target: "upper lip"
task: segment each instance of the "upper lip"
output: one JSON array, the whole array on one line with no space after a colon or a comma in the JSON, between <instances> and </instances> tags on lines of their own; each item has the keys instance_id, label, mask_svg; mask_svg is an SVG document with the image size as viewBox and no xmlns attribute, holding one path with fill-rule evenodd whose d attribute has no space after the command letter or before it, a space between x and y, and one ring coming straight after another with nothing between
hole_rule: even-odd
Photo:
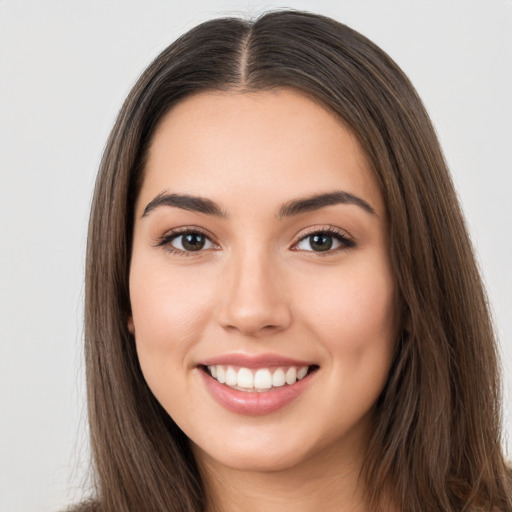
<instances>
[{"instance_id":1,"label":"upper lip","mask_svg":"<svg viewBox=\"0 0 512 512\"><path fill-rule=\"evenodd\" d=\"M308 361L293 359L282 355L269 353L264 354L254 355L239 353L231 353L210 358L200 362L200 364L204 366L227 365L238 366L248 368L260 368L264 367L293 366L299 367L310 366L314 363Z\"/></svg>"}]
</instances>

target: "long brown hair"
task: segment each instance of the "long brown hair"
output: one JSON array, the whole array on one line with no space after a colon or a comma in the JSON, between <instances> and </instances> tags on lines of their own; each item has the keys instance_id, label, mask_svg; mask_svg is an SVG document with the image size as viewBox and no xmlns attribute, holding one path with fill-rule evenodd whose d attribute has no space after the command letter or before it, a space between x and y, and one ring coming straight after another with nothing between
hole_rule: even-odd
<instances>
[{"instance_id":1,"label":"long brown hair","mask_svg":"<svg viewBox=\"0 0 512 512\"><path fill-rule=\"evenodd\" d=\"M512 511L510 476L500 446L500 390L496 348L485 295L459 204L429 117L410 82L388 55L356 31L325 17L296 11L269 12L253 22L228 17L200 24L163 51L141 76L123 105L106 146L95 189L89 228L86 274L85 343L89 420L96 490L93 505L103 512L135 511L139 512L204 511L207 505L205 489L187 439L148 389L139 367L133 339L126 325L131 310L128 286L134 202L142 179L146 154L155 128L166 112L186 96L205 90L263 90L285 87L301 91L338 115L358 138L377 177L388 210L392 264L403 315L403 330L386 387L375 405L375 426L366 456L363 473L370 502L378 511L383 489L390 489L394 501L403 512L482 510Z\"/></svg>"}]
</instances>

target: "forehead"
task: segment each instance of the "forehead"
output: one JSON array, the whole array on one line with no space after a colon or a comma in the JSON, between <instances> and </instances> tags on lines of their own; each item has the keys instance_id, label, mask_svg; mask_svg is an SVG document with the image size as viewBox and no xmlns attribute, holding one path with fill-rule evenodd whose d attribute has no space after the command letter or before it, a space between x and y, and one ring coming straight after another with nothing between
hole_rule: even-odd
<instances>
[{"instance_id":1,"label":"forehead","mask_svg":"<svg viewBox=\"0 0 512 512\"><path fill-rule=\"evenodd\" d=\"M245 197L257 207L259 200L282 202L292 197L341 189L364 196L378 210L383 210L381 195L365 155L356 138L337 116L318 103L295 91L286 88L269 91L249 92L203 92L187 98L175 106L164 116L153 137L144 173L144 180L137 207L138 211L155 195L164 192L199 194L222 202L234 197Z\"/></svg>"}]
</instances>

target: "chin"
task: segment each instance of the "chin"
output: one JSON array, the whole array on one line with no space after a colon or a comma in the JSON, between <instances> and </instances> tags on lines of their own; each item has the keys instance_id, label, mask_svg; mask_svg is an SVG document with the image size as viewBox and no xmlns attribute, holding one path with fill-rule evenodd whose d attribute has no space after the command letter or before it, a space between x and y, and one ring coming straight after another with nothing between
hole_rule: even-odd
<instances>
[{"instance_id":1,"label":"chin","mask_svg":"<svg viewBox=\"0 0 512 512\"><path fill-rule=\"evenodd\" d=\"M253 447L249 445L245 442L243 447L237 450L237 446L230 446L228 451L212 450L206 452L195 444L193 450L197 459L207 463L215 461L216 466L220 464L225 467L236 471L261 473L287 471L299 467L301 463L310 458L310 454L307 451L275 449L268 448L264 450L258 445Z\"/></svg>"},{"instance_id":2,"label":"chin","mask_svg":"<svg viewBox=\"0 0 512 512\"><path fill-rule=\"evenodd\" d=\"M314 428L310 428L303 432L290 433L290 428L283 425L277 433L274 429L240 429L239 436L235 431L221 441L213 442L213 438L199 446L192 441L193 450L198 462L216 466L220 465L233 470L248 472L313 471L324 466L325 462L337 458L341 460L350 460L359 465L362 461L364 452L367 445L372 417L368 414L356 425L343 431L316 433Z\"/></svg>"}]
</instances>

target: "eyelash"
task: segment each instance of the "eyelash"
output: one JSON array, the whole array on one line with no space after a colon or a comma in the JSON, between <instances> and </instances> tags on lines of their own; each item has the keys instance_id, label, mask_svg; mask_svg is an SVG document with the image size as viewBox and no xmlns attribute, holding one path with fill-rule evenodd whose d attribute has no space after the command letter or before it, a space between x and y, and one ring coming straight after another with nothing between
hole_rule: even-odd
<instances>
[{"instance_id":1,"label":"eyelash","mask_svg":"<svg viewBox=\"0 0 512 512\"><path fill-rule=\"evenodd\" d=\"M324 257L340 251L355 248L357 245L355 240L344 231L338 228L331 226L327 226L319 228L312 228L301 235L300 239L292 245L295 247L303 241L314 235L326 235L332 237L340 243L340 247L339 247L325 251L304 251L302 252L314 253L315 255ZM299 249L295 249L293 250L299 251Z\"/></svg>"},{"instance_id":2,"label":"eyelash","mask_svg":"<svg viewBox=\"0 0 512 512\"><path fill-rule=\"evenodd\" d=\"M207 239L214 247L219 247L217 243L212 240L212 236L200 228L194 227L185 227L181 228L178 228L167 233L157 241L156 247L163 247L167 252L181 256L187 256L185 257L194 256L194 252L202 252L201 250L197 251L184 251L177 248L172 245L173 241L181 236L189 234L201 235Z\"/></svg>"},{"instance_id":3,"label":"eyelash","mask_svg":"<svg viewBox=\"0 0 512 512\"><path fill-rule=\"evenodd\" d=\"M340 229L329 226L318 228L311 228L311 230L303 234L292 246L292 250L297 251L313 253L318 256L327 256L339 251L353 248L357 246L355 240ZM216 249L220 245L213 241L212 237L201 228L193 227L182 227L174 230L165 234L164 236L157 240L156 247L161 247L170 253L188 257L193 256L195 252L203 252L202 250L194 251L184 251L173 246L172 242L181 236L188 235L200 235L206 238ZM326 235L335 239L340 243L340 247L323 251L303 251L293 248L313 235Z\"/></svg>"}]
</instances>

